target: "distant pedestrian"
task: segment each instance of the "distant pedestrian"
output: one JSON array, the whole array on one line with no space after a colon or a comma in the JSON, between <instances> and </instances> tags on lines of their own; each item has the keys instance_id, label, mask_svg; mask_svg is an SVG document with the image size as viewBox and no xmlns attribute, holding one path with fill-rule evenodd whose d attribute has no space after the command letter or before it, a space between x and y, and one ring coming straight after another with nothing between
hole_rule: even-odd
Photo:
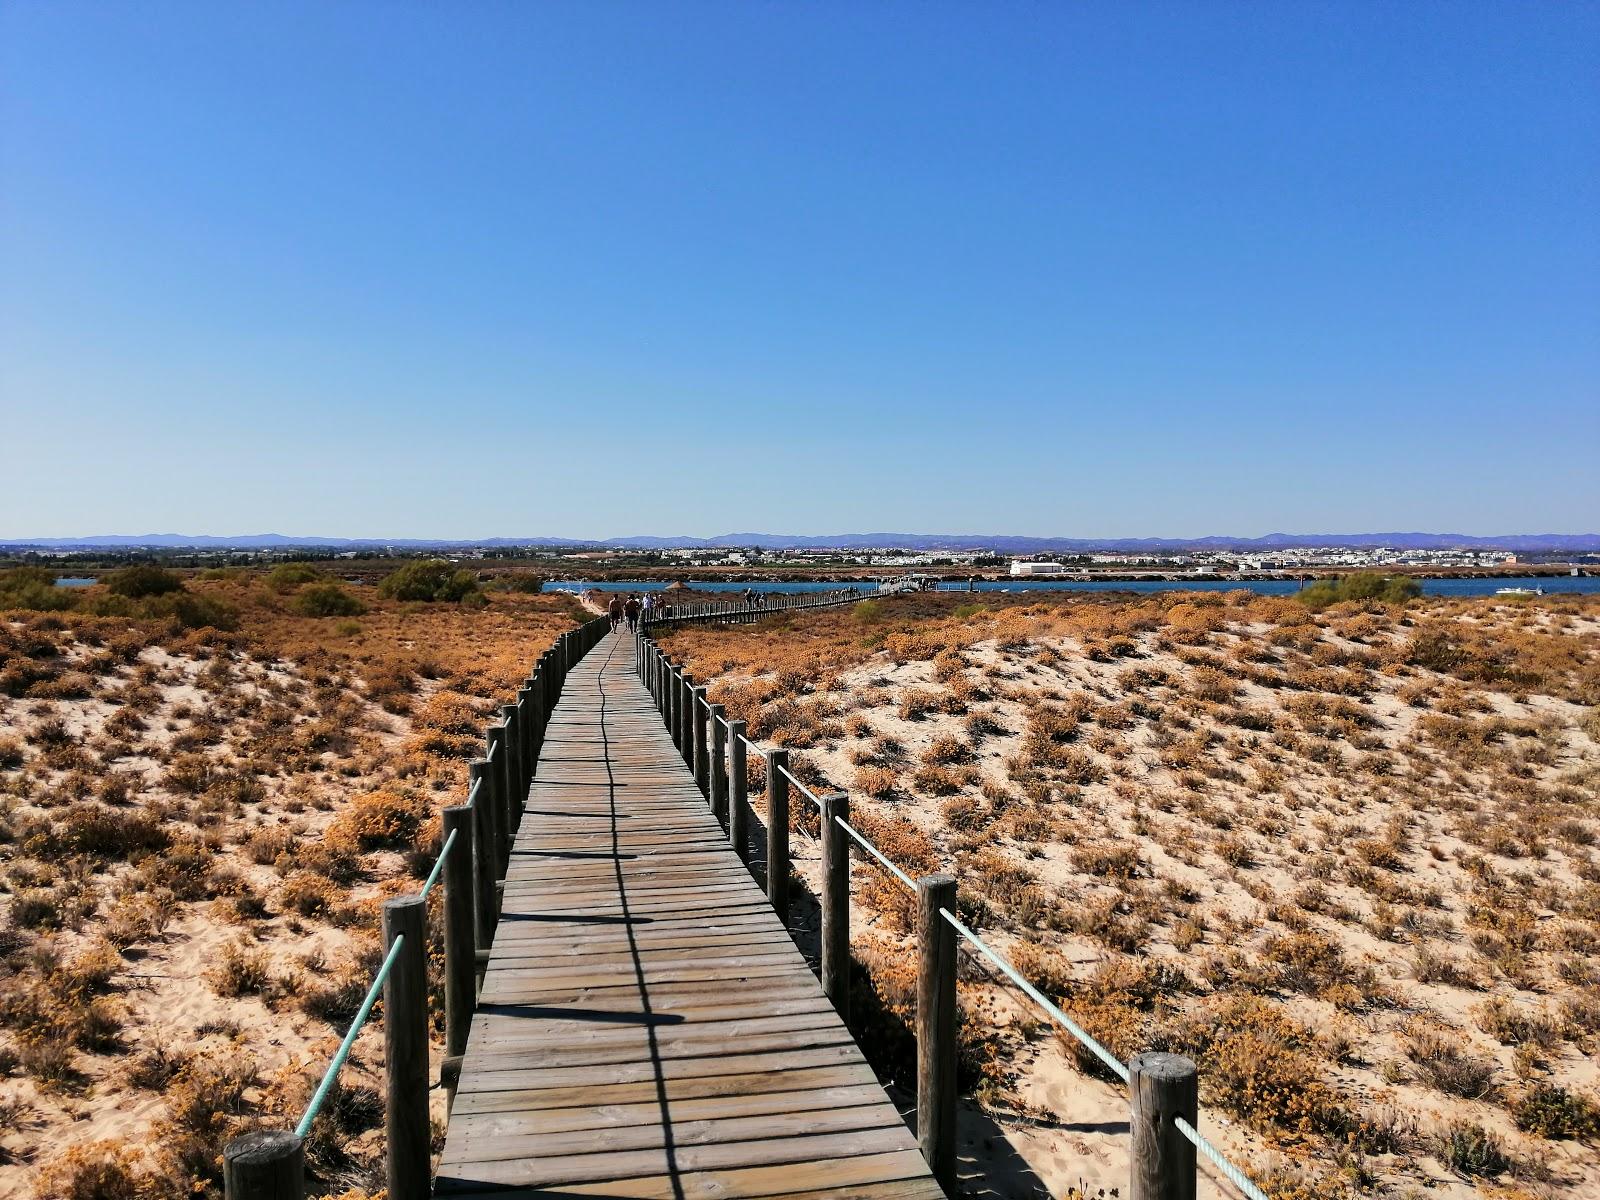
<instances>
[{"instance_id":1,"label":"distant pedestrian","mask_svg":"<svg viewBox=\"0 0 1600 1200\"><path fill-rule=\"evenodd\" d=\"M614 632L620 627L624 614L624 603L620 596L614 594L608 606L608 613L610 621L610 628Z\"/></svg>"},{"instance_id":2,"label":"distant pedestrian","mask_svg":"<svg viewBox=\"0 0 1600 1200\"><path fill-rule=\"evenodd\" d=\"M630 596L624 605L624 612L630 632L637 630L641 607L641 601L635 596Z\"/></svg>"}]
</instances>

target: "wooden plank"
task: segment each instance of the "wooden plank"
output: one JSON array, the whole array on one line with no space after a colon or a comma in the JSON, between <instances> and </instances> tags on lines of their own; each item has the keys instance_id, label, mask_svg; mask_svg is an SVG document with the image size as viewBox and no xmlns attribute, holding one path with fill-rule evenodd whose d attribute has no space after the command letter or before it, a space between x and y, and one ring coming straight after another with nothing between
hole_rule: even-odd
<instances>
[{"instance_id":1,"label":"wooden plank","mask_svg":"<svg viewBox=\"0 0 1600 1200\"><path fill-rule=\"evenodd\" d=\"M881 1197L885 1200L943 1200L943 1193L928 1175L915 1150L849 1157L812 1164L800 1181L792 1164L729 1170L678 1172L671 1175L568 1183L557 1191L543 1188L486 1188L476 1181L446 1175L442 1169L436 1184L436 1195L467 1198L479 1196L501 1200L548 1200L552 1197L628 1197L637 1200L718 1200L725 1197L771 1198L794 1197L849 1197L853 1200Z\"/></svg>"},{"instance_id":2,"label":"wooden plank","mask_svg":"<svg viewBox=\"0 0 1600 1200\"><path fill-rule=\"evenodd\" d=\"M716 1074L694 1078L650 1079L629 1083L479 1092L461 1098L451 1114L507 1113L524 1111L552 1113L575 1108L598 1109L617 1104L673 1102L713 1097L748 1097L876 1082L866 1063L848 1063L780 1071Z\"/></svg>"}]
</instances>

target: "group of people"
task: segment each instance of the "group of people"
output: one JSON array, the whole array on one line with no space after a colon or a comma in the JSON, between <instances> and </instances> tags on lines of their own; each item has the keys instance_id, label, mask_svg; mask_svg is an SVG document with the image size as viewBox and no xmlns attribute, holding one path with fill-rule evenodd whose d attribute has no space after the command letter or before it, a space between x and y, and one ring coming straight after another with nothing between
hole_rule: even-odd
<instances>
[{"instance_id":1,"label":"group of people","mask_svg":"<svg viewBox=\"0 0 1600 1200\"><path fill-rule=\"evenodd\" d=\"M747 587L742 593L743 602L747 608L765 607L766 602L764 594L753 588Z\"/></svg>"},{"instance_id":2,"label":"group of people","mask_svg":"<svg viewBox=\"0 0 1600 1200\"><path fill-rule=\"evenodd\" d=\"M642 614L647 614L652 610L653 604L652 598L648 593L641 599L638 595L629 594L625 599L620 593L613 596L608 605L607 611L612 632L618 631L625 619L630 632L636 631Z\"/></svg>"}]
</instances>

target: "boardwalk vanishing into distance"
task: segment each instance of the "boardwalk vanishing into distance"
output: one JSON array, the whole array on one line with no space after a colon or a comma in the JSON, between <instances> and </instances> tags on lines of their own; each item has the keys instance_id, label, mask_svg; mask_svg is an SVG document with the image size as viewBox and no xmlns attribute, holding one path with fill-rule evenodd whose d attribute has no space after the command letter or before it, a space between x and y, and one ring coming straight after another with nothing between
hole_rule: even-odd
<instances>
[{"instance_id":1,"label":"boardwalk vanishing into distance","mask_svg":"<svg viewBox=\"0 0 1600 1200\"><path fill-rule=\"evenodd\" d=\"M608 636L572 667L549 723L506 874L503 904L471 1028L434 1190L440 1196L768 1197L841 1196L912 1198L942 1196L910 1132L695 784L636 671L637 642L625 632Z\"/></svg>"}]
</instances>

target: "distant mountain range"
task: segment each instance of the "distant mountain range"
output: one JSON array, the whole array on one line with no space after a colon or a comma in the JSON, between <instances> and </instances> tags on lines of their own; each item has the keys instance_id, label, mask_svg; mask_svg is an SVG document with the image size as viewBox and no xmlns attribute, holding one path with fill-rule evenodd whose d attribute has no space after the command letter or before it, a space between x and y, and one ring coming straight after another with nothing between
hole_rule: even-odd
<instances>
[{"instance_id":1,"label":"distant mountain range","mask_svg":"<svg viewBox=\"0 0 1600 1200\"><path fill-rule=\"evenodd\" d=\"M553 537L464 539L346 538L268 534L225 536L172 534L98 535L75 538L0 539L0 548L71 549L366 549L385 548L415 550L532 546L617 549L716 548L757 547L765 549L859 549L888 547L932 551L992 551L1004 554L1122 552L1260 551L1302 547L1501 550L1552 553L1600 552L1600 534L1512 534L1496 536L1410 532L1335 534L1269 534L1261 537L1139 538L1111 539L965 534L870 533L804 536L751 533L729 533L711 538L640 536L593 540Z\"/></svg>"}]
</instances>

